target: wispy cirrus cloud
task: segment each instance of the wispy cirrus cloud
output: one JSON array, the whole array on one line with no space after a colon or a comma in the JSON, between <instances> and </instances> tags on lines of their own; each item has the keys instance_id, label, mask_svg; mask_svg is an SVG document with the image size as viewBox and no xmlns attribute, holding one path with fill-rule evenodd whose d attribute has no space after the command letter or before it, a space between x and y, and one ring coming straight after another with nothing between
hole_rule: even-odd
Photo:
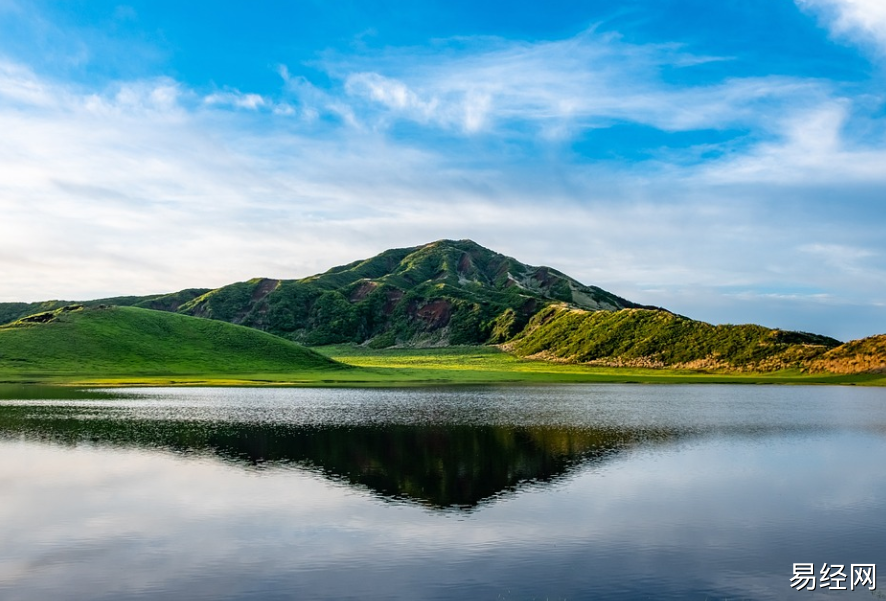
<instances>
[{"instance_id":1,"label":"wispy cirrus cloud","mask_svg":"<svg viewBox=\"0 0 886 601\"><path fill-rule=\"evenodd\" d=\"M243 93L238 90L227 90L220 92L216 92L208 95L203 99L204 103L212 105L225 105L233 107L254 110L267 106L270 103L262 95L253 93Z\"/></svg>"},{"instance_id":2,"label":"wispy cirrus cloud","mask_svg":"<svg viewBox=\"0 0 886 601\"><path fill-rule=\"evenodd\" d=\"M720 59L713 57L697 57L675 45L639 45L627 43L614 35L597 35L590 30L572 38L554 41L522 42L483 38L451 40L452 50L445 47L432 55L403 49L367 59L331 57L319 64L341 82L354 110L362 112L364 119L403 119L471 134L528 126L533 133L558 137L586 129L603 128L619 122L639 123L666 131L725 128L759 123L763 105L807 104L827 95L826 86L821 82L778 76L735 78L696 85L674 85L667 82L666 71L688 69Z\"/></svg>"}]
</instances>

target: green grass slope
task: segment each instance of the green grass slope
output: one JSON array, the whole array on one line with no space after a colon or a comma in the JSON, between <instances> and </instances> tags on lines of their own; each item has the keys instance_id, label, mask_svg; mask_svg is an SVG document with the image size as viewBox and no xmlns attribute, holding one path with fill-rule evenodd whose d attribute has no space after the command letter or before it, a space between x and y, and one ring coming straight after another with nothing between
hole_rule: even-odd
<instances>
[{"instance_id":1,"label":"green grass slope","mask_svg":"<svg viewBox=\"0 0 886 601\"><path fill-rule=\"evenodd\" d=\"M12 302L0 303L0 325L7 324L37 313L52 311L74 304L86 307L94 307L102 305L127 306L133 306L150 309L169 311L175 311L183 304L210 291L210 289L187 289L175 293L144 296L125 296L82 301L54 300L30 303L18 302Z\"/></svg>"},{"instance_id":2,"label":"green grass slope","mask_svg":"<svg viewBox=\"0 0 886 601\"><path fill-rule=\"evenodd\" d=\"M648 367L681 367L685 368L766 371L805 368L809 361L838 346L840 341L819 335L770 329L755 325L713 325L693 320L661 310L636 309L590 312L563 307L551 306L538 313L520 335L505 346L518 355L571 362L611 366Z\"/></svg>"},{"instance_id":3,"label":"green grass slope","mask_svg":"<svg viewBox=\"0 0 886 601\"><path fill-rule=\"evenodd\" d=\"M322 370L346 370L346 367L301 346L266 333L222 322L133 307L85 307L74 305L27 317L0 328L0 379L19 380L24 378L122 376L193 374L238 374L291 373Z\"/></svg>"},{"instance_id":4,"label":"green grass slope","mask_svg":"<svg viewBox=\"0 0 886 601\"><path fill-rule=\"evenodd\" d=\"M822 371L841 374L868 373L886 374L886 333L857 340L851 341L830 350L809 363L809 371Z\"/></svg>"}]
</instances>

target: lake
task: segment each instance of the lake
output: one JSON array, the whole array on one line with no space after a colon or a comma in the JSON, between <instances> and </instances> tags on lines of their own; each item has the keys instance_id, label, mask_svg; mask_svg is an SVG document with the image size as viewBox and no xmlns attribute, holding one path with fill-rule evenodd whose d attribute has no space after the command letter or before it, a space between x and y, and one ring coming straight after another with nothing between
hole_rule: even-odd
<instances>
[{"instance_id":1,"label":"lake","mask_svg":"<svg viewBox=\"0 0 886 601\"><path fill-rule=\"evenodd\" d=\"M792 386L562 385L550 386L369 389L292 389L170 388L80 391L0 387L0 599L609 599L777 599L886 598L886 580L874 591L861 584L853 591L791 589L795 563L807 563L839 583L838 565L873 564L886 571L886 389Z\"/></svg>"}]
</instances>

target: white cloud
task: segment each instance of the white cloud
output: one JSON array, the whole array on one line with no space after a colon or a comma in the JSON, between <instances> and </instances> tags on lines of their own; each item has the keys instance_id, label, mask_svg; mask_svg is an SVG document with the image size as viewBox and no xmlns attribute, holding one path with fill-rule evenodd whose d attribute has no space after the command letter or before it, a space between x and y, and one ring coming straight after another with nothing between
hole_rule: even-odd
<instances>
[{"instance_id":1,"label":"white cloud","mask_svg":"<svg viewBox=\"0 0 886 601\"><path fill-rule=\"evenodd\" d=\"M820 15L827 25L836 36L845 37L865 43L873 43L880 53L886 53L886 3L881 0L794 0L801 8L815 12Z\"/></svg>"},{"instance_id":2,"label":"white cloud","mask_svg":"<svg viewBox=\"0 0 886 601\"><path fill-rule=\"evenodd\" d=\"M204 96L202 100L203 104L211 107L243 109L250 111L268 110L275 115L291 116L297 112L289 103L276 101L272 98L255 93L245 93L235 89L225 89Z\"/></svg>"},{"instance_id":3,"label":"white cloud","mask_svg":"<svg viewBox=\"0 0 886 601\"><path fill-rule=\"evenodd\" d=\"M274 114L288 116L292 115L296 113L295 109L290 104L286 103L280 103L275 105L273 109Z\"/></svg>"},{"instance_id":4,"label":"white cloud","mask_svg":"<svg viewBox=\"0 0 886 601\"><path fill-rule=\"evenodd\" d=\"M54 100L44 83L40 81L32 71L21 65L2 60L0 60L0 98L8 102L21 103L32 106L44 106L53 104Z\"/></svg>"},{"instance_id":5,"label":"white cloud","mask_svg":"<svg viewBox=\"0 0 886 601\"><path fill-rule=\"evenodd\" d=\"M278 72L284 81L284 90L295 98L299 106L298 110L303 122L308 123L316 122L322 114L334 115L347 125L359 130L363 129L362 124L351 106L333 94L314 85L303 76L291 76L286 64L278 66Z\"/></svg>"},{"instance_id":6,"label":"white cloud","mask_svg":"<svg viewBox=\"0 0 886 601\"><path fill-rule=\"evenodd\" d=\"M437 101L422 101L416 94L400 81L384 77L376 73L357 73L349 76L346 82L346 91L357 94L364 93L372 99L392 108L404 110L416 110L420 113L432 113Z\"/></svg>"},{"instance_id":7,"label":"white cloud","mask_svg":"<svg viewBox=\"0 0 886 601\"><path fill-rule=\"evenodd\" d=\"M772 128L779 134L777 140L760 143L740 156L730 156L712 163L703 169L709 182L722 183L753 182L759 184L806 185L832 183L875 183L886 186L886 147L853 145L846 138L843 131L849 116L850 104L844 100L832 100L817 106L787 114Z\"/></svg>"},{"instance_id":8,"label":"white cloud","mask_svg":"<svg viewBox=\"0 0 886 601\"><path fill-rule=\"evenodd\" d=\"M384 214L391 222L419 197L417 179L446 190L445 178L426 174L435 172L431 157L409 149L393 147L375 137L334 136L320 141L291 133L252 136L236 124L235 114L218 110L218 105L189 105L181 100L194 96L166 80L124 83L102 93L85 93L28 76L39 95L16 95L14 108L0 103L0 214L0 253L6 278L0 300L37 299L48 297L82 298L127 291L146 293L196 285L218 285L260 274L288 277L303 276L352 259L355 253L376 247L369 239L384 235L368 233L362 241L348 240L360 221ZM6 69L0 89L11 89L24 69ZM322 256L311 250L322 244L326 250ZM54 99L54 105L43 106L46 98Z\"/></svg>"},{"instance_id":9,"label":"white cloud","mask_svg":"<svg viewBox=\"0 0 886 601\"><path fill-rule=\"evenodd\" d=\"M161 78L157 80L126 83L119 86L115 94L110 98L97 94L90 95L88 102L94 110L110 110L127 113L135 112L170 113L176 112L180 108L179 104L182 94L180 87L177 82L167 78Z\"/></svg>"}]
</instances>

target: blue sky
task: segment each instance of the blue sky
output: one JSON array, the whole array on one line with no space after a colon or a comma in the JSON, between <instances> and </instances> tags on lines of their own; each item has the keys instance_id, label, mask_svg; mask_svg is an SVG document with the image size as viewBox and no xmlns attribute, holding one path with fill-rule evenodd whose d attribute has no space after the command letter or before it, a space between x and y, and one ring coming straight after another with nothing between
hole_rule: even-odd
<instances>
[{"instance_id":1,"label":"blue sky","mask_svg":"<svg viewBox=\"0 0 886 601\"><path fill-rule=\"evenodd\" d=\"M393 247L411 246L442 238L468 238L529 263L546 264L623 296L715 323L757 323L851 338L886 332L886 4L879 0L683 0L473 3L461 2L137 2L0 0L0 301L87 298L216 286L257 276L298 278Z\"/></svg>"}]
</instances>

